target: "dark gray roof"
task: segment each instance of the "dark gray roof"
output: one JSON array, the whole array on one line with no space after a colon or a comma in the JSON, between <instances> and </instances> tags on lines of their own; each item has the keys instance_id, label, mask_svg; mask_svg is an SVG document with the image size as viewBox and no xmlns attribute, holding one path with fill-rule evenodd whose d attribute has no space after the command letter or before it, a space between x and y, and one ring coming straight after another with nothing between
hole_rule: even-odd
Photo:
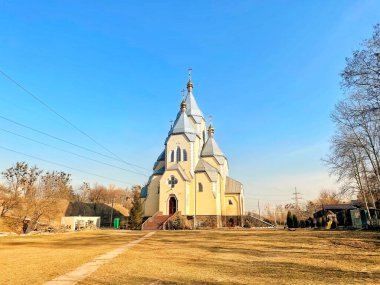
<instances>
[{"instance_id":1,"label":"dark gray roof","mask_svg":"<svg viewBox=\"0 0 380 285\"><path fill-rule=\"evenodd\" d=\"M159 156L153 167L153 170L155 170L157 166L158 166L161 161L165 161L165 149Z\"/></svg>"},{"instance_id":2,"label":"dark gray roof","mask_svg":"<svg viewBox=\"0 0 380 285\"><path fill-rule=\"evenodd\" d=\"M159 170L155 170L152 175L162 175L165 171L165 167L160 168Z\"/></svg>"},{"instance_id":3,"label":"dark gray roof","mask_svg":"<svg viewBox=\"0 0 380 285\"><path fill-rule=\"evenodd\" d=\"M243 190L243 186L242 183L227 176L226 179L225 193L228 194L241 194Z\"/></svg>"},{"instance_id":4,"label":"dark gray roof","mask_svg":"<svg viewBox=\"0 0 380 285\"><path fill-rule=\"evenodd\" d=\"M146 198L147 196L148 189L148 185L146 185L143 187L142 188L140 192L140 198Z\"/></svg>"},{"instance_id":5,"label":"dark gray roof","mask_svg":"<svg viewBox=\"0 0 380 285\"><path fill-rule=\"evenodd\" d=\"M358 208L356 207L351 204L325 204L324 206L323 204L323 209L326 210L348 210L354 209Z\"/></svg>"},{"instance_id":6,"label":"dark gray roof","mask_svg":"<svg viewBox=\"0 0 380 285\"><path fill-rule=\"evenodd\" d=\"M225 157L224 153L221 150L215 141L214 138L211 137L210 136L204 145L201 154L201 156L205 157L212 156L218 156Z\"/></svg>"},{"instance_id":7,"label":"dark gray roof","mask_svg":"<svg viewBox=\"0 0 380 285\"><path fill-rule=\"evenodd\" d=\"M186 114L189 116L192 116L196 122L196 123L200 123L202 119L204 117L202 112L198 106L198 105L192 93L193 92L189 92L186 98L186 102L187 106Z\"/></svg>"},{"instance_id":8,"label":"dark gray roof","mask_svg":"<svg viewBox=\"0 0 380 285\"><path fill-rule=\"evenodd\" d=\"M165 159L165 150L163 150L157 159L157 161L164 161Z\"/></svg>"},{"instance_id":9,"label":"dark gray roof","mask_svg":"<svg viewBox=\"0 0 380 285\"><path fill-rule=\"evenodd\" d=\"M211 181L216 182L218 177L218 173L219 173L217 169L203 159L200 159L198 162L194 172L196 173L199 172L206 172Z\"/></svg>"}]
</instances>

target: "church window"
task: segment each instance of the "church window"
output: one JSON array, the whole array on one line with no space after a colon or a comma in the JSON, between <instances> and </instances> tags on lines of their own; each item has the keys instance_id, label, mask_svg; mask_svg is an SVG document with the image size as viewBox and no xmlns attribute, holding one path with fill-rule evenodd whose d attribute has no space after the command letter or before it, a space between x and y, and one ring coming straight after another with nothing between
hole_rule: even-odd
<instances>
[{"instance_id":1,"label":"church window","mask_svg":"<svg viewBox=\"0 0 380 285\"><path fill-rule=\"evenodd\" d=\"M160 194L160 186L158 186L157 190L157 194Z\"/></svg>"},{"instance_id":2,"label":"church window","mask_svg":"<svg viewBox=\"0 0 380 285\"><path fill-rule=\"evenodd\" d=\"M183 161L187 161L187 152L184 148L183 153Z\"/></svg>"},{"instance_id":3,"label":"church window","mask_svg":"<svg viewBox=\"0 0 380 285\"><path fill-rule=\"evenodd\" d=\"M203 187L202 183L198 183L198 192L203 192Z\"/></svg>"},{"instance_id":4,"label":"church window","mask_svg":"<svg viewBox=\"0 0 380 285\"><path fill-rule=\"evenodd\" d=\"M180 162L181 160L181 150L178 146L177 148L177 162Z\"/></svg>"},{"instance_id":5,"label":"church window","mask_svg":"<svg viewBox=\"0 0 380 285\"><path fill-rule=\"evenodd\" d=\"M171 153L171 162L174 162L174 150L172 150Z\"/></svg>"},{"instance_id":6,"label":"church window","mask_svg":"<svg viewBox=\"0 0 380 285\"><path fill-rule=\"evenodd\" d=\"M233 203L231 199L228 200L229 205L233 205Z\"/></svg>"}]
</instances>

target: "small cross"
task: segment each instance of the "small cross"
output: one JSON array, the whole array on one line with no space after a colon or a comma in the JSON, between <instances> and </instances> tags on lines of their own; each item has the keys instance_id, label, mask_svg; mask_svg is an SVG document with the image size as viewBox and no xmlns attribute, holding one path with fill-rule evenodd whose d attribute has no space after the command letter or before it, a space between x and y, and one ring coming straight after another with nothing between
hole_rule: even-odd
<instances>
[{"instance_id":1,"label":"small cross","mask_svg":"<svg viewBox=\"0 0 380 285\"><path fill-rule=\"evenodd\" d=\"M189 81L191 81L191 75L192 69L190 66L188 69L188 73Z\"/></svg>"},{"instance_id":2,"label":"small cross","mask_svg":"<svg viewBox=\"0 0 380 285\"><path fill-rule=\"evenodd\" d=\"M173 126L173 120L168 121L170 122L171 129Z\"/></svg>"},{"instance_id":3,"label":"small cross","mask_svg":"<svg viewBox=\"0 0 380 285\"><path fill-rule=\"evenodd\" d=\"M212 115L209 115L209 119L211 125L212 123Z\"/></svg>"},{"instance_id":4,"label":"small cross","mask_svg":"<svg viewBox=\"0 0 380 285\"><path fill-rule=\"evenodd\" d=\"M174 187L178 182L178 180L173 176L171 176L169 180L168 178L168 184L172 187L170 188L174 188Z\"/></svg>"},{"instance_id":5,"label":"small cross","mask_svg":"<svg viewBox=\"0 0 380 285\"><path fill-rule=\"evenodd\" d=\"M185 99L185 89L183 89L181 90L182 94L182 101L186 100Z\"/></svg>"}]
</instances>

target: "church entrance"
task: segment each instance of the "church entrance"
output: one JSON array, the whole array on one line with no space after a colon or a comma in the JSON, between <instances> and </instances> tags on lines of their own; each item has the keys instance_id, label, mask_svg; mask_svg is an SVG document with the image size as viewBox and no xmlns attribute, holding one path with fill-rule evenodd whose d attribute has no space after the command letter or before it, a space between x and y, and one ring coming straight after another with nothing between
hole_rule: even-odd
<instances>
[{"instance_id":1,"label":"church entrance","mask_svg":"<svg viewBox=\"0 0 380 285\"><path fill-rule=\"evenodd\" d=\"M177 199L173 196L172 195L169 199L168 204L169 202L169 215L170 215L174 214L177 210Z\"/></svg>"}]
</instances>

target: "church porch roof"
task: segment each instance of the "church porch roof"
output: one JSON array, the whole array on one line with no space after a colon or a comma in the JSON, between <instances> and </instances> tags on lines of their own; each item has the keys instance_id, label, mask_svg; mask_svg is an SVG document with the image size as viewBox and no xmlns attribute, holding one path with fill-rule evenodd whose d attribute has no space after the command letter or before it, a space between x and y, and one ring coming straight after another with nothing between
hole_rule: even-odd
<instances>
[{"instance_id":1,"label":"church porch roof","mask_svg":"<svg viewBox=\"0 0 380 285\"><path fill-rule=\"evenodd\" d=\"M218 178L219 171L214 167L203 159L200 159L197 164L196 168L195 169L195 173L200 172L205 172L212 182L216 182Z\"/></svg>"},{"instance_id":2,"label":"church porch roof","mask_svg":"<svg viewBox=\"0 0 380 285\"><path fill-rule=\"evenodd\" d=\"M166 170L175 170L179 172L182 177L185 181L189 181L191 180L188 175L187 175L185 170L178 164L175 164L173 165Z\"/></svg>"},{"instance_id":3,"label":"church porch roof","mask_svg":"<svg viewBox=\"0 0 380 285\"><path fill-rule=\"evenodd\" d=\"M243 185L239 181L235 180L230 177L227 176L226 179L225 194L242 194L243 190Z\"/></svg>"}]
</instances>

